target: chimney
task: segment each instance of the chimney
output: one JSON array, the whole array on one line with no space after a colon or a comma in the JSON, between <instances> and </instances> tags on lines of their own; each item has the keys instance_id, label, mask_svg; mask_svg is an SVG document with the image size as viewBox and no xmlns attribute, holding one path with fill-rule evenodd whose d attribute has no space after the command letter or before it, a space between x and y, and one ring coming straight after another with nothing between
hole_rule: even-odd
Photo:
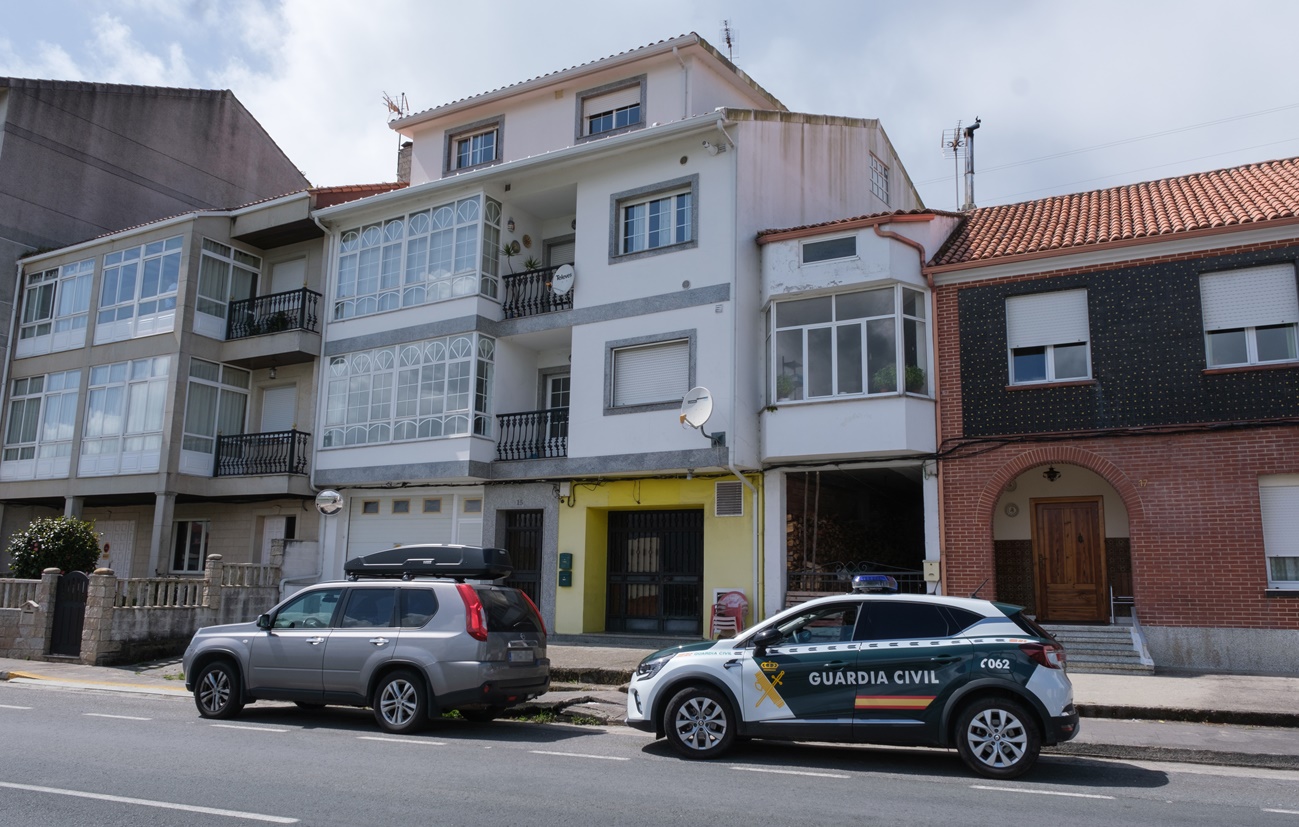
<instances>
[{"instance_id":1,"label":"chimney","mask_svg":"<svg viewBox=\"0 0 1299 827\"><path fill-rule=\"evenodd\" d=\"M962 211L970 211L975 208L974 197L974 131L980 127L980 118L976 117L975 122L964 129L964 135L966 146L966 159L965 182L966 186L965 199Z\"/></svg>"},{"instance_id":2,"label":"chimney","mask_svg":"<svg viewBox=\"0 0 1299 827\"><path fill-rule=\"evenodd\" d=\"M397 158L397 182L409 184L411 177L411 161L413 142L409 141L404 141L399 148Z\"/></svg>"}]
</instances>

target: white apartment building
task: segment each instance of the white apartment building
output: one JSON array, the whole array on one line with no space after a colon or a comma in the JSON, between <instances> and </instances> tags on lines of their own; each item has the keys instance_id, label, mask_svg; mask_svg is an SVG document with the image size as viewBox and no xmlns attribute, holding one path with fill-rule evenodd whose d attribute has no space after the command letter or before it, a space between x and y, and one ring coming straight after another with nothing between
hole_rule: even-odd
<instances>
[{"instance_id":1,"label":"white apartment building","mask_svg":"<svg viewBox=\"0 0 1299 827\"><path fill-rule=\"evenodd\" d=\"M761 540L780 518L763 516L767 356L759 231L922 206L881 126L873 119L793 113L697 35L689 34L416 113L391 124L410 144L411 186L313 213L329 231L312 483L344 494L345 509L321 524L323 575L339 575L345 559L397 543L450 542L496 544L510 549L517 569L513 582L533 595L552 631L695 635L705 632L715 595L736 590L748 604L747 625L783 601L783 573ZM709 389L714 411L700 431L680 424L682 396L696 385Z\"/></svg>"}]
</instances>

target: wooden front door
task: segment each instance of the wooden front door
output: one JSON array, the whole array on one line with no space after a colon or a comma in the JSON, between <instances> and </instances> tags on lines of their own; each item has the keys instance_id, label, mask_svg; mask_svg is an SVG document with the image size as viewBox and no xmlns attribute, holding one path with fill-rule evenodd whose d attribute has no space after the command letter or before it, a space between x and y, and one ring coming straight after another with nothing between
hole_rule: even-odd
<instances>
[{"instance_id":1,"label":"wooden front door","mask_svg":"<svg viewBox=\"0 0 1299 827\"><path fill-rule=\"evenodd\" d=\"M1105 566L1102 497L1063 499L1036 499L1032 501L1032 531L1036 578L1036 600L1039 620L1053 622L1097 622L1108 620L1108 595Z\"/></svg>"}]
</instances>

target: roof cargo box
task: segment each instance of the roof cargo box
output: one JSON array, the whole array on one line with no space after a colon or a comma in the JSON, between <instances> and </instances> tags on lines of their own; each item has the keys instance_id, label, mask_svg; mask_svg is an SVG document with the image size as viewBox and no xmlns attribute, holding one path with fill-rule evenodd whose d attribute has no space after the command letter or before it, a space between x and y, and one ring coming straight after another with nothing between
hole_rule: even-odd
<instances>
[{"instance_id":1,"label":"roof cargo box","mask_svg":"<svg viewBox=\"0 0 1299 827\"><path fill-rule=\"evenodd\" d=\"M508 551L497 548L444 544L423 544L397 547L354 558L346 562L344 570L349 580L361 577L402 577L406 579L422 576L434 576L458 579L497 579L510 576L512 569Z\"/></svg>"}]
</instances>

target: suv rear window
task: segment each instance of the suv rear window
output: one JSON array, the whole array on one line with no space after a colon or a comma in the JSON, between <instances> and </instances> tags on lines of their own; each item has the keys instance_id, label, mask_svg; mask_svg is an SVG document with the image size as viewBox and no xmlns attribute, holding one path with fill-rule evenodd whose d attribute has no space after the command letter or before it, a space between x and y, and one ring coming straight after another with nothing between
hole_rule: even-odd
<instances>
[{"instance_id":1,"label":"suv rear window","mask_svg":"<svg viewBox=\"0 0 1299 827\"><path fill-rule=\"evenodd\" d=\"M476 589L486 611L488 619L488 632L507 632L511 631L534 632L541 632L543 628L539 619L521 592L511 588L486 587Z\"/></svg>"},{"instance_id":2,"label":"suv rear window","mask_svg":"<svg viewBox=\"0 0 1299 827\"><path fill-rule=\"evenodd\" d=\"M1006 614L1008 618L1029 635L1047 640L1055 640L1054 636L1032 618L1028 616L1018 607L1013 607L1001 604L993 604Z\"/></svg>"}]
</instances>

